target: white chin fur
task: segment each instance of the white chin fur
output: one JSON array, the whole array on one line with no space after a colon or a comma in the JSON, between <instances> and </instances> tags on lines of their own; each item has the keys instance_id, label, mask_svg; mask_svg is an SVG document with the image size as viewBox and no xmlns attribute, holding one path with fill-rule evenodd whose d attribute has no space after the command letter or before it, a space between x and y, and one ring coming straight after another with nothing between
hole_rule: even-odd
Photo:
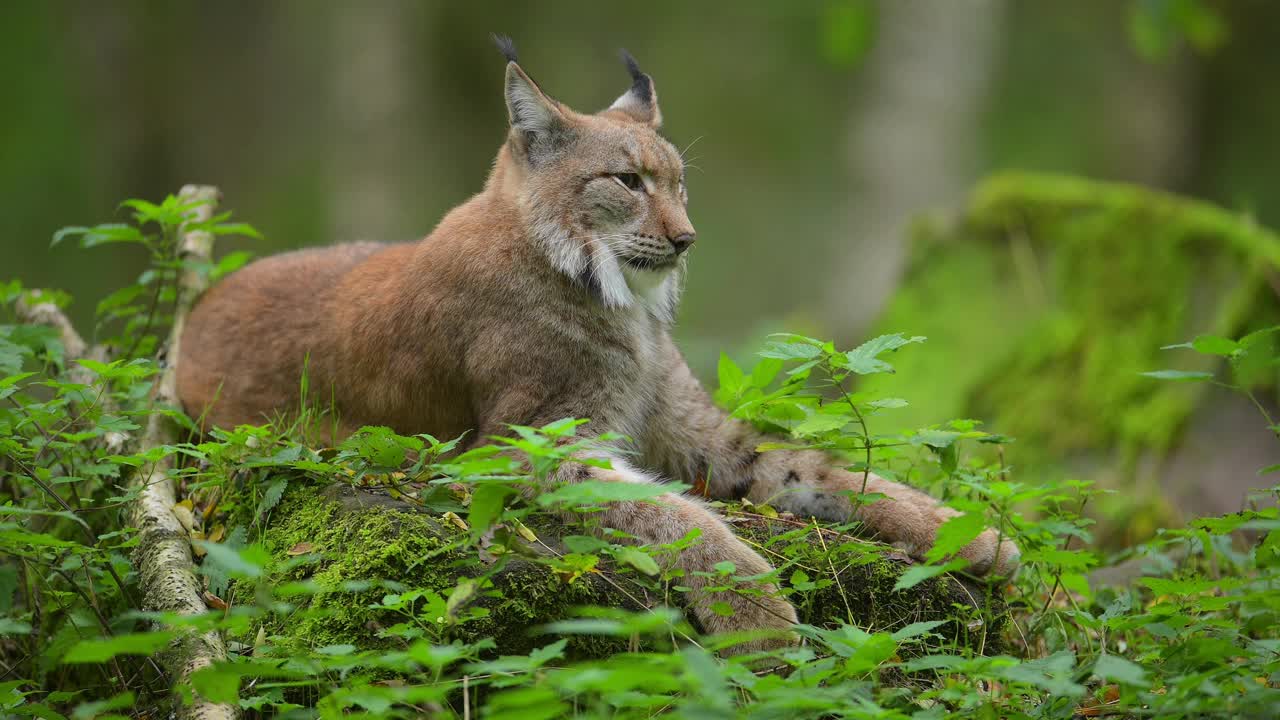
<instances>
[{"instance_id":1,"label":"white chin fur","mask_svg":"<svg viewBox=\"0 0 1280 720\"><path fill-rule=\"evenodd\" d=\"M631 292L641 303L652 304L666 294L666 284L673 275L674 267L657 270L640 269L624 265L621 270L624 279Z\"/></svg>"},{"instance_id":2,"label":"white chin fur","mask_svg":"<svg viewBox=\"0 0 1280 720\"><path fill-rule=\"evenodd\" d=\"M680 288L681 262L671 268L660 270L642 270L623 265L606 243L596 241L593 255L589 255L584 247L570 240L569 234L552 222L534 222L534 235L555 267L571 277L580 278L589 269L599 290L602 302L608 307L625 308L639 305L666 323L672 320Z\"/></svg>"}]
</instances>

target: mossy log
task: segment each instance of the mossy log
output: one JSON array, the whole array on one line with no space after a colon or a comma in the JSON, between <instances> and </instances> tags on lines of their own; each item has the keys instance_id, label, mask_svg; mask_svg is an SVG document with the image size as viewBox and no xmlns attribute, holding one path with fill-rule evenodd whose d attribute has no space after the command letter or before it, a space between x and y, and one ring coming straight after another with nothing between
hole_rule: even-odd
<instances>
[{"instance_id":1,"label":"mossy log","mask_svg":"<svg viewBox=\"0 0 1280 720\"><path fill-rule=\"evenodd\" d=\"M406 588L431 590L446 596L462 580L491 572L491 584L474 601L487 610L487 615L452 628L448 638L470 642L492 637L499 654L522 654L553 641L538 628L572 616L579 606L598 606L638 610L681 599L681 593L668 593L636 572L602 564L599 570L570 579L545 562L561 551L555 534L560 527L530 523L538 538L499 562L485 555L469 540L467 532L444 518L387 496L341 484L318 490L314 487L293 488L271 515L261 538L275 562L269 583L309 579L319 588L291 614L279 618L264 631L276 647L352 644L365 650L393 646L398 640L379 637L378 630L404 619L374 606L390 591L379 581L392 580ZM869 631L893 630L915 621L946 621L938 631L980 651L996 650L1005 611L995 589L954 576L932 578L904 592L892 588L912 562L884 546L790 518L739 515L730 517L736 531L781 567L785 586L804 623L827 627L846 622ZM596 636L575 636L569 650L578 657L602 657L628 648L630 640ZM373 588L351 591L352 582L375 581ZM316 562L297 564L297 555L315 553ZM253 589L240 584L234 592L247 600Z\"/></svg>"}]
</instances>

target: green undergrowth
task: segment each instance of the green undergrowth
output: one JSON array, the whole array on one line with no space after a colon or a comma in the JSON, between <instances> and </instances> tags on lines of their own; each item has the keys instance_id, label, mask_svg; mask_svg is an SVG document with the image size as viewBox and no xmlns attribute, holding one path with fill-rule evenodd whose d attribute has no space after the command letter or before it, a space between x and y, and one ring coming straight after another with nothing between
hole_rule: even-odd
<instances>
[{"instance_id":1,"label":"green undergrowth","mask_svg":"<svg viewBox=\"0 0 1280 720\"><path fill-rule=\"evenodd\" d=\"M599 523L597 509L612 502L649 502L682 486L550 480L568 459L628 445L621 436L580 437L583 420L566 419L538 428L516 426L480 445L368 426L333 446L305 430L324 420L313 408L288 421L216 431L157 448L107 447L111 432L134 436L155 414L192 431L190 418L149 401L179 272L226 273L244 258L209 267L177 258L175 239L195 208L171 197L159 204L130 202L133 223L71 229L86 247L111 243L145 249L154 265L138 282L100 301L95 336L105 340L111 361L72 358L54 330L17 322L16 302L70 302L65 294L0 287L0 715L45 718L168 717L197 698L231 705L250 717L646 718L650 717L873 718L1275 717L1280 698L1280 488L1259 495L1241 513L1195 520L1115 553L1099 548L1086 510L1108 494L1091 482L1068 480L1003 460L1012 450L1031 444L1048 456L1124 431L1137 448L1172 442L1171 430L1130 428L1138 415L1194 407L1197 387L1210 382L1242 393L1274 435L1280 429L1256 394L1277 367L1274 326L1246 334L1221 330L1257 319L1252 302L1187 304L1173 321L1127 322L1108 316L1152 301L1145 288L1128 288L1095 326L1043 319L1022 303L944 289L933 301L1035 319L1018 333L983 332L991 348L1037 360L1003 365L1006 372L1066 373L1078 393L1117 393L1060 407L1063 421L1091 406L1103 428L1060 445L1034 432L1016 441L977 419L913 420L912 397L931 382L921 358L957 352L947 325L932 337L887 332L849 349L798 334L773 336L750 367L720 361L716 399L734 416L775 434L760 450L819 448L851 472L871 472L929 490L957 509L922 562L907 564L888 546L861 537L857 525L825 526L757 502L717 509L776 569L766 576L743 578L733 563L721 562L703 578L711 590L752 597L773 581L803 619L775 650L734 653L760 633L709 637L686 618L690 586L671 559L702 541L695 531L666 546L645 546ZM152 612L139 582L137 530L126 521L138 475L169 458L179 500L172 510L187 531L207 612L188 617ZM976 581L955 554L987 526L1019 544L1023 566L1015 578ZM227 640L229 655L178 683L163 661L186 632L218 632ZM1093 213L1074 210L1040 222L1079 246L1064 267L1110 273L1083 239ZM953 374L980 381L1015 412L1046 413L1059 394L1014 396L992 376ZM1185 290L1219 278L1213 260L1193 274L1159 254L1150 260ZM1146 217L1138 228L1189 224L1207 233L1224 213ZM1148 363L1112 387L1093 373L1106 358ZM961 266L982 282L1007 279L975 253ZM1026 180L1024 191L1069 196L1082 186ZM222 233L252 231L218 216L199 228ZM1218 244L1252 248L1253 235ZM1084 282L1072 302L1094 302ZM1115 267L1137 270L1135 255Z\"/></svg>"}]
</instances>

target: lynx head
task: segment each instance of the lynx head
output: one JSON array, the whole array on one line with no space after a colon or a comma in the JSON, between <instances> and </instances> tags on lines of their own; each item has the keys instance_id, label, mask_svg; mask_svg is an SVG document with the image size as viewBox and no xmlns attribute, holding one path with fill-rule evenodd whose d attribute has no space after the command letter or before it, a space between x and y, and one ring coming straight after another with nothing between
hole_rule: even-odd
<instances>
[{"instance_id":1,"label":"lynx head","mask_svg":"<svg viewBox=\"0 0 1280 720\"><path fill-rule=\"evenodd\" d=\"M621 54L631 76L631 85L609 108L594 114L579 113L550 98L519 65L510 39L494 38L508 60L504 91L510 122L509 134L494 171L495 181L521 205L532 240L540 246L554 266L591 290L606 306L625 307L639 304L669 322L680 290L687 250L694 241L695 231L687 215L684 165L680 152L658 133L661 117L653 81L624 50Z\"/></svg>"}]
</instances>

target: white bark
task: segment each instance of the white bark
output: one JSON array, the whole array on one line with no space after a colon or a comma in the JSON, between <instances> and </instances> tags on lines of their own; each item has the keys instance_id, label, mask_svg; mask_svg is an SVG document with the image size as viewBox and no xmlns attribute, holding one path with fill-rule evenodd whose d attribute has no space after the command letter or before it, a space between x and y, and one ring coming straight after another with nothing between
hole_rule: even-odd
<instances>
[{"instance_id":1,"label":"white bark","mask_svg":"<svg viewBox=\"0 0 1280 720\"><path fill-rule=\"evenodd\" d=\"M135 485L140 491L130 510L130 522L141 534L132 560L139 574L145 610L174 612L185 615L201 614L208 611L195 572L188 532L172 511L176 501L173 481L167 476L174 464L170 457L135 475ZM190 308L205 287L205 280L198 272L186 271L179 279L178 300L164 356L167 360L153 396L153 406L179 406L176 388L176 368L182 331ZM188 683L192 673L226 657L225 645L217 631L203 634L186 633L162 659L175 686ZM170 419L158 413L152 413L139 450L178 442L178 430ZM183 259L210 260L214 236L208 233L182 231L178 255ZM201 719L234 718L239 714L233 705L211 703L195 695L193 704L179 709L182 716ZM212 216L219 192L213 187L185 186L179 195L185 200L206 200L194 213L202 222Z\"/></svg>"}]
</instances>

